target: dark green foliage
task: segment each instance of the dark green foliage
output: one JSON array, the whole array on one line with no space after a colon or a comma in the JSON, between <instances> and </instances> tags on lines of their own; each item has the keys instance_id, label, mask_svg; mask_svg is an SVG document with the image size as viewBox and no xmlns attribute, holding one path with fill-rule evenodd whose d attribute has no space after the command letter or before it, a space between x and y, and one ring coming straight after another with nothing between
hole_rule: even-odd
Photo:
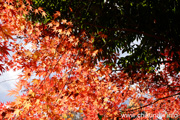
<instances>
[{"instance_id":1,"label":"dark green foliage","mask_svg":"<svg viewBox=\"0 0 180 120\"><path fill-rule=\"evenodd\" d=\"M102 47L103 51L101 55L100 53L98 59L102 59L103 57L108 58L107 61L108 64L117 63L121 65L125 68L127 72L135 72L141 70L153 72L154 68L158 65L164 60L164 56L159 53L163 52L167 48L172 52L173 50L174 53L172 57L172 61L179 61L179 57L177 53L180 47L180 8L178 0L33 0L34 5L33 6L34 8L43 7L48 15L45 19L37 15L32 14L28 17L33 21L40 21L44 23L49 22L52 18L53 13L60 10L62 18L66 19L73 22L74 26L74 34L79 33L76 31L86 30L89 35L96 36L94 41L94 45L97 49ZM121 58L116 61L111 60L114 51L119 51L117 50L121 50L124 52L130 53L131 55ZM136 46L132 46L131 43L138 38L142 42ZM100 32L105 33L108 37L104 39L100 37L97 33Z\"/></svg>"},{"instance_id":2,"label":"dark green foliage","mask_svg":"<svg viewBox=\"0 0 180 120\"><path fill-rule=\"evenodd\" d=\"M103 116L103 115L98 114L98 116L99 120L102 120Z\"/></svg>"}]
</instances>

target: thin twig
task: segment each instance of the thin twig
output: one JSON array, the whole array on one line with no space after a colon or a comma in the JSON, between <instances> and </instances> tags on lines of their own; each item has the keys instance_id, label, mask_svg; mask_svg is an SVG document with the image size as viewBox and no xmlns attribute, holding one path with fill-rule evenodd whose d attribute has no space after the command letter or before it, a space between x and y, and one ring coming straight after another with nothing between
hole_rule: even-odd
<instances>
[{"instance_id":1,"label":"thin twig","mask_svg":"<svg viewBox=\"0 0 180 120\"><path fill-rule=\"evenodd\" d=\"M135 109L127 110L123 110L120 112L129 112L141 109L149 106L156 103L157 102L164 99L178 95L180 95L180 93L179 93L172 95L160 98L151 103L148 104Z\"/></svg>"},{"instance_id":2,"label":"thin twig","mask_svg":"<svg viewBox=\"0 0 180 120\"><path fill-rule=\"evenodd\" d=\"M10 79L8 80L4 80L0 82L0 84L5 82L17 80L19 79Z\"/></svg>"}]
</instances>

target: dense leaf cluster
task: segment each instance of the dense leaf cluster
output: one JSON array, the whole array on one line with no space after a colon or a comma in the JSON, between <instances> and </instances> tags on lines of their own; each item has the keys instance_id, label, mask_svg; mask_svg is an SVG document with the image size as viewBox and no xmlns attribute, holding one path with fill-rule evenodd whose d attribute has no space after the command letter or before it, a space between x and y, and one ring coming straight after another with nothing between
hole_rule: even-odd
<instances>
[{"instance_id":1,"label":"dense leaf cluster","mask_svg":"<svg viewBox=\"0 0 180 120\"><path fill-rule=\"evenodd\" d=\"M86 30L88 34L95 36L94 45L97 49L102 48L103 50L101 54L99 54L99 59L108 58L107 63L114 65L113 63L117 63L120 64L127 69L127 71L131 70L136 71L143 68L146 70L153 70L157 65L161 64L163 59L165 62L165 57L159 53L166 51L164 50L169 49L171 53L173 50L172 59L174 61L179 61L179 57L177 53L180 46L180 29L179 31L180 25L179 21L180 9L178 0L160 0L156 1L150 0L130 0L126 1L120 0L88 0L84 1L80 0L43 0L33 0L33 8L42 7L47 13L47 17L43 18L37 15L35 16L34 14L29 16L32 21L37 21L45 23L49 22L52 18L54 11L61 11L61 18L63 18L72 21L74 26L74 33L77 33L82 30ZM124 52L130 53L130 55L123 58L117 59L116 61L112 59L113 53L114 51L118 51L121 50ZM139 40L140 44L132 44L134 40ZM108 36L106 37L102 37L101 33ZM139 65L140 62L144 64Z\"/></svg>"},{"instance_id":2,"label":"dense leaf cluster","mask_svg":"<svg viewBox=\"0 0 180 120\"><path fill-rule=\"evenodd\" d=\"M177 26L171 27L176 23L178 12L178 1L174 1L170 5L171 1L167 1L168 5L156 0L156 4L152 1L134 1L130 2L126 1L95 1L84 2L82 1L58 1L49 3L48 1L35 1L34 5L30 0L18 0L20 1L12 0L3 1L0 1L0 8L1 12L0 17L0 63L0 73L11 69L16 70L23 70L20 74L15 88L10 90L8 95L13 95L17 98L14 101L4 104L0 102L0 119L14 119L18 120L27 119L36 119L69 120L81 116L85 120L110 119L150 119L158 119L158 114L161 114L162 119L167 119L168 116L178 119L180 112L180 74L177 72L180 66L179 61L180 52L178 48L178 22ZM124 58L118 58L119 49L132 54ZM154 68L162 62L164 66L161 71L153 72ZM38 7L40 3L49 6L54 4L53 8L45 7L46 11L42 10L42 6ZM141 43L135 46L131 44L136 38L140 39ZM62 2L60 12L51 9L58 7L55 3L60 4ZM173 17L167 17L168 11ZM140 118L138 114L146 114ZM165 25L164 21L170 24ZM98 59L102 59L95 64ZM158 15L161 17L154 16L154 14ZM162 10L158 12L160 7ZM127 74L128 71L131 75ZM151 117L150 115L156 115Z\"/></svg>"}]
</instances>

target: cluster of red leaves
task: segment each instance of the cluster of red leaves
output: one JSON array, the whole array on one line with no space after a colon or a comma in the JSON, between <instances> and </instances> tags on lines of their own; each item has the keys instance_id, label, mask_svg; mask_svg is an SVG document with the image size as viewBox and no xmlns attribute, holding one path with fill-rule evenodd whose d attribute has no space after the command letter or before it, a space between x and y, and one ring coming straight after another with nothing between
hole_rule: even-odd
<instances>
[{"instance_id":1,"label":"cluster of red leaves","mask_svg":"<svg viewBox=\"0 0 180 120\"><path fill-rule=\"evenodd\" d=\"M174 77L168 77L174 68L172 65L178 67L179 65L173 62L165 67L164 72L154 73L147 73L145 74L140 72L129 76L121 70L117 72L113 71L113 69L118 69L118 66L115 68L105 65L101 61L96 64L92 61L96 60L96 56L102 49L96 50L93 46L93 36L88 36L85 31L80 31L78 35L73 35L73 24L63 19L61 20L56 20L57 17L60 17L60 12L56 12L52 21L46 25L37 23L35 25L30 21L28 21L22 16L28 14L29 10L33 10L29 1L24 2L20 0L18 3L12 0L0 3L0 8L1 12L0 17L1 22L0 29L0 37L1 35L0 48L1 62L7 65L7 71L9 68L20 69L24 71L19 77L19 81L15 87L17 88L10 91L10 95L16 95L16 100L8 104L8 106L1 103L0 107L1 119L55 119L65 119L70 116L73 117L72 111L81 113L84 115L84 119L98 119L98 115L102 115L104 119L122 117L122 114L129 113L136 115L143 111L147 114L155 114L167 112L169 114L179 114L180 112L179 98L180 92L180 83L179 76L174 73ZM42 8L34 10L36 14L46 15ZM15 53L12 56L12 60L9 60L7 56L10 50ZM21 44L14 39L12 35L20 37ZM27 49L22 45L30 44L31 48ZM4 70L3 66L0 66L0 71ZM101 35L103 38L108 36ZM130 104L126 104L128 100Z\"/></svg>"}]
</instances>

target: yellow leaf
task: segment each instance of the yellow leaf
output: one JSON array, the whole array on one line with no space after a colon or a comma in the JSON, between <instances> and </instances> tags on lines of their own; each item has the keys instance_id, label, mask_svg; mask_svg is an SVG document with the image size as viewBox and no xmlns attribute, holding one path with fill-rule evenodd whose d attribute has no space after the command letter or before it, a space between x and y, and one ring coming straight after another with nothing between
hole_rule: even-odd
<instances>
[{"instance_id":1,"label":"yellow leaf","mask_svg":"<svg viewBox=\"0 0 180 120\"><path fill-rule=\"evenodd\" d=\"M33 98L35 95L35 93L30 89L28 93L28 95L32 96Z\"/></svg>"},{"instance_id":2,"label":"yellow leaf","mask_svg":"<svg viewBox=\"0 0 180 120\"><path fill-rule=\"evenodd\" d=\"M91 69L94 71L96 71L96 68Z\"/></svg>"},{"instance_id":3,"label":"yellow leaf","mask_svg":"<svg viewBox=\"0 0 180 120\"><path fill-rule=\"evenodd\" d=\"M35 79L32 80L32 81L34 85L38 85L40 81L41 80Z\"/></svg>"},{"instance_id":4,"label":"yellow leaf","mask_svg":"<svg viewBox=\"0 0 180 120\"><path fill-rule=\"evenodd\" d=\"M106 103L108 100L107 96L104 100Z\"/></svg>"},{"instance_id":5,"label":"yellow leaf","mask_svg":"<svg viewBox=\"0 0 180 120\"><path fill-rule=\"evenodd\" d=\"M64 24L68 21L66 19L62 19L62 23Z\"/></svg>"},{"instance_id":6,"label":"yellow leaf","mask_svg":"<svg viewBox=\"0 0 180 120\"><path fill-rule=\"evenodd\" d=\"M35 103L35 104L39 104L40 100L38 98Z\"/></svg>"},{"instance_id":7,"label":"yellow leaf","mask_svg":"<svg viewBox=\"0 0 180 120\"><path fill-rule=\"evenodd\" d=\"M46 14L47 15L43 10L42 15L42 16L46 18Z\"/></svg>"},{"instance_id":8,"label":"yellow leaf","mask_svg":"<svg viewBox=\"0 0 180 120\"><path fill-rule=\"evenodd\" d=\"M20 115L20 110L18 109L16 109L14 113L17 117Z\"/></svg>"},{"instance_id":9,"label":"yellow leaf","mask_svg":"<svg viewBox=\"0 0 180 120\"><path fill-rule=\"evenodd\" d=\"M78 65L81 64L81 61L77 60L76 62Z\"/></svg>"},{"instance_id":10,"label":"yellow leaf","mask_svg":"<svg viewBox=\"0 0 180 120\"><path fill-rule=\"evenodd\" d=\"M65 114L61 115L65 118L67 118L67 115Z\"/></svg>"},{"instance_id":11,"label":"yellow leaf","mask_svg":"<svg viewBox=\"0 0 180 120\"><path fill-rule=\"evenodd\" d=\"M33 56L34 60L36 60L40 55L41 54L37 51L36 51Z\"/></svg>"},{"instance_id":12,"label":"yellow leaf","mask_svg":"<svg viewBox=\"0 0 180 120\"><path fill-rule=\"evenodd\" d=\"M31 104L26 102L24 108L30 109L28 108L32 105Z\"/></svg>"},{"instance_id":13,"label":"yellow leaf","mask_svg":"<svg viewBox=\"0 0 180 120\"><path fill-rule=\"evenodd\" d=\"M68 105L68 110L71 111L73 109L69 106Z\"/></svg>"},{"instance_id":14,"label":"yellow leaf","mask_svg":"<svg viewBox=\"0 0 180 120\"><path fill-rule=\"evenodd\" d=\"M80 109L79 112L82 113L84 112Z\"/></svg>"},{"instance_id":15,"label":"yellow leaf","mask_svg":"<svg viewBox=\"0 0 180 120\"><path fill-rule=\"evenodd\" d=\"M27 51L25 52L27 56L30 56L32 53L29 51Z\"/></svg>"},{"instance_id":16,"label":"yellow leaf","mask_svg":"<svg viewBox=\"0 0 180 120\"><path fill-rule=\"evenodd\" d=\"M74 116L74 114L69 114L71 115L69 116L73 118Z\"/></svg>"},{"instance_id":17,"label":"yellow leaf","mask_svg":"<svg viewBox=\"0 0 180 120\"><path fill-rule=\"evenodd\" d=\"M20 27L22 31L23 29L24 31L25 26L23 25Z\"/></svg>"},{"instance_id":18,"label":"yellow leaf","mask_svg":"<svg viewBox=\"0 0 180 120\"><path fill-rule=\"evenodd\" d=\"M111 101L115 101L115 100L112 96Z\"/></svg>"}]
</instances>

